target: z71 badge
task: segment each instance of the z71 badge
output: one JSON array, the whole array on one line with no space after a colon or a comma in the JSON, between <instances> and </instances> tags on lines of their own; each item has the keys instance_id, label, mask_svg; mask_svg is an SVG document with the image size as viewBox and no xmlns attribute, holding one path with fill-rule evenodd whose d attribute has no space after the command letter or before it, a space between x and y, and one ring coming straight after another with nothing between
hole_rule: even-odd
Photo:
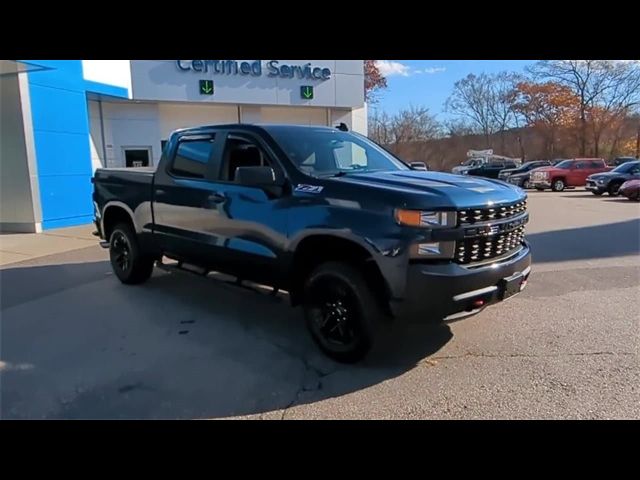
<instances>
[{"instance_id":1,"label":"z71 badge","mask_svg":"<svg viewBox=\"0 0 640 480\"><path fill-rule=\"evenodd\" d=\"M303 184L299 184L295 187L295 191L297 192L314 193L321 193L324 187L323 186L319 186Z\"/></svg>"}]
</instances>

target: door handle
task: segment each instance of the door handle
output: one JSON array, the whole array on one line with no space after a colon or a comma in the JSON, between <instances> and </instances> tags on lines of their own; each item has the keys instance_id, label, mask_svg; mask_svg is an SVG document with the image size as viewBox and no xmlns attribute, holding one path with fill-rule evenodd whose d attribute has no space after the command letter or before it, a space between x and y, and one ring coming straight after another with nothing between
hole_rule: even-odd
<instances>
[{"instance_id":1,"label":"door handle","mask_svg":"<svg viewBox=\"0 0 640 480\"><path fill-rule=\"evenodd\" d=\"M208 202L214 204L218 204L222 203L226 200L224 196L216 193L217 194L212 194L207 197Z\"/></svg>"}]
</instances>

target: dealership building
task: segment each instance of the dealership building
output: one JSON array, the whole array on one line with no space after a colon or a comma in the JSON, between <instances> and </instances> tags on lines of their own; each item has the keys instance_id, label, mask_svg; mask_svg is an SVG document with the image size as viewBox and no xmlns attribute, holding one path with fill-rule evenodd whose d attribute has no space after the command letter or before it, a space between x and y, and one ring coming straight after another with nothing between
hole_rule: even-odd
<instances>
[{"instance_id":1,"label":"dealership building","mask_svg":"<svg viewBox=\"0 0 640 480\"><path fill-rule=\"evenodd\" d=\"M158 164L164 144L173 130L196 125L234 123L278 123L312 125L336 125L343 122L351 129L366 135L367 131L363 60L7 60L0 60L0 231L29 232L89 223L93 218L91 177L96 168L151 166Z\"/></svg>"}]
</instances>

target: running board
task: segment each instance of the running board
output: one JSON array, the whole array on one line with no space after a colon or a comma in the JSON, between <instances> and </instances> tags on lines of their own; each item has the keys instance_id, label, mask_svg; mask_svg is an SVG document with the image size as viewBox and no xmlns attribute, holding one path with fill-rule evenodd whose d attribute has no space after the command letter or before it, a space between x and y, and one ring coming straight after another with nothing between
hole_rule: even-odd
<instances>
[{"instance_id":1,"label":"running board","mask_svg":"<svg viewBox=\"0 0 640 480\"><path fill-rule=\"evenodd\" d=\"M218 282L245 290L264 295L267 294L277 299L279 291L281 291L279 287L261 286L257 284L249 285L245 284L243 279L236 277L232 280L228 280L211 277L208 277ZM160 269L169 273L180 271L191 273L199 276L206 277L211 273L215 273L216 271L207 269L196 265L180 262L173 264L167 264L157 261L156 266ZM270 290L267 292L263 291L265 290Z\"/></svg>"},{"instance_id":2,"label":"running board","mask_svg":"<svg viewBox=\"0 0 640 480\"><path fill-rule=\"evenodd\" d=\"M179 270L184 271L195 274L201 276L206 276L210 271L205 268L190 264L181 262L174 264L169 265L158 261L156 264L158 268L168 272Z\"/></svg>"}]
</instances>

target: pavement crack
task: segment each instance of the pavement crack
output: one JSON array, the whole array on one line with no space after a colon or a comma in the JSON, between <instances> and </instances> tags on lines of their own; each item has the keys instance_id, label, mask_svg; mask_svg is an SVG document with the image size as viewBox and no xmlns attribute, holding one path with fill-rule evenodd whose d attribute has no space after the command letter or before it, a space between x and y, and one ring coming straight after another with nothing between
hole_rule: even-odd
<instances>
[{"instance_id":1,"label":"pavement crack","mask_svg":"<svg viewBox=\"0 0 640 480\"><path fill-rule=\"evenodd\" d=\"M292 399L283 409L280 420L284 420L287 412L290 408L296 404L302 394L306 392L313 392L322 390L323 386L322 380L327 377L341 371L340 367L330 371L325 371L312 364L306 357L275 341L257 334L250 328L246 325L244 325L245 332L249 335L257 340L268 343L293 359L301 362L304 367L304 372L299 387L296 391ZM310 371L316 381L311 383L307 375ZM309 386L310 382L313 386Z\"/></svg>"}]
</instances>

